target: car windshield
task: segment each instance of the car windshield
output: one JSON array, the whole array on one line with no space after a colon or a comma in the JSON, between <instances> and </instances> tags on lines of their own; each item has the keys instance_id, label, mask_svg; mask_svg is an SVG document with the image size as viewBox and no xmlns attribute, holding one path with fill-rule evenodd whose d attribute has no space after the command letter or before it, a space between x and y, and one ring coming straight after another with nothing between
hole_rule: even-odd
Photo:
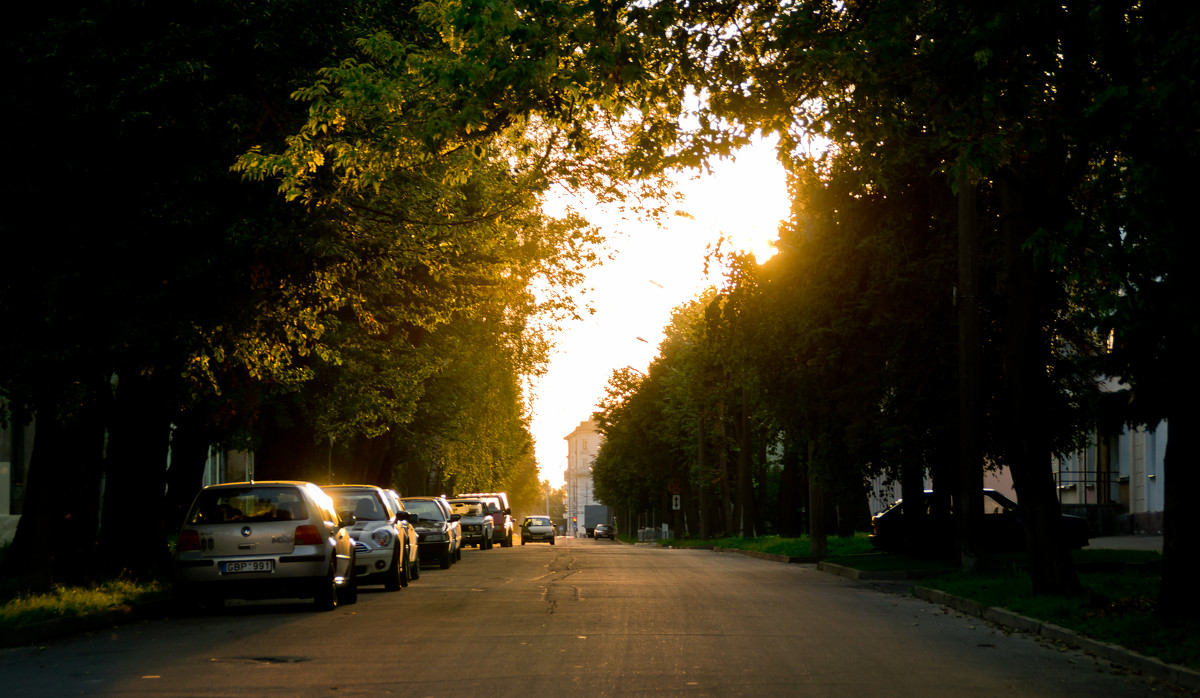
<instances>
[{"instance_id":1,"label":"car windshield","mask_svg":"<svg viewBox=\"0 0 1200 698\"><path fill-rule=\"evenodd\" d=\"M536 525L542 525L547 526L551 525L550 519L546 517L530 517L525 520L525 526Z\"/></svg>"},{"instance_id":2,"label":"car windshield","mask_svg":"<svg viewBox=\"0 0 1200 698\"><path fill-rule=\"evenodd\" d=\"M453 513L457 513L463 516L479 517L484 515L484 506L482 502L475 501L469 502L460 502L452 501L451 504Z\"/></svg>"},{"instance_id":3,"label":"car windshield","mask_svg":"<svg viewBox=\"0 0 1200 698\"><path fill-rule=\"evenodd\" d=\"M354 515L357 520L388 520L388 515L386 509L376 492L368 490L348 490L328 489L328 493L335 502L335 507L338 512L349 512Z\"/></svg>"},{"instance_id":4,"label":"car windshield","mask_svg":"<svg viewBox=\"0 0 1200 698\"><path fill-rule=\"evenodd\" d=\"M285 521L307 519L308 514L304 499L295 487L246 487L235 488L206 489L200 493L187 519L189 524L207 524L237 522Z\"/></svg>"},{"instance_id":5,"label":"car windshield","mask_svg":"<svg viewBox=\"0 0 1200 698\"><path fill-rule=\"evenodd\" d=\"M427 500L404 499L403 501L407 511L416 513L423 519L428 519L445 520L444 512L435 502Z\"/></svg>"}]
</instances>

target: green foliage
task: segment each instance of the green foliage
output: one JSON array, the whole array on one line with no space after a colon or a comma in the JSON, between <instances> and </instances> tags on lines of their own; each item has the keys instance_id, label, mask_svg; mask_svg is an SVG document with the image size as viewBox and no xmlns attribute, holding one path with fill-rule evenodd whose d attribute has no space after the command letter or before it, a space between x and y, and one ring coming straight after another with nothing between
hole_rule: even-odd
<instances>
[{"instance_id":1,"label":"green foliage","mask_svg":"<svg viewBox=\"0 0 1200 698\"><path fill-rule=\"evenodd\" d=\"M0 611L0 629L9 629L52 619L72 617L82 617L108 611L118 610L124 607L165 597L166 591L164 585L158 582L138 583L121 580L114 580L89 586L56 586L50 592L34 594L20 593L5 596Z\"/></svg>"}]
</instances>

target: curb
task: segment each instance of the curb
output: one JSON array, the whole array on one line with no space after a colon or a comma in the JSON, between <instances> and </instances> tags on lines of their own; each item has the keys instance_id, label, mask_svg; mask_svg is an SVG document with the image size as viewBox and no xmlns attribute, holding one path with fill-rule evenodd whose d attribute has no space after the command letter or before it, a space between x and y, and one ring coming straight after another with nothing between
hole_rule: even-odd
<instances>
[{"instance_id":1,"label":"curb","mask_svg":"<svg viewBox=\"0 0 1200 698\"><path fill-rule=\"evenodd\" d=\"M170 598L147 601L81 616L55 618L10 629L0 636L0 647L15 647L33 645L85 632L107 629L118 626L167 616L173 607L173 602Z\"/></svg>"},{"instance_id":2,"label":"curb","mask_svg":"<svg viewBox=\"0 0 1200 698\"><path fill-rule=\"evenodd\" d=\"M736 553L751 557L773 561L794 564L813 563L818 562L816 558L805 556L790 556L779 554L772 554L758 551L729 548L714 547L712 550L719 553Z\"/></svg>"},{"instance_id":3,"label":"curb","mask_svg":"<svg viewBox=\"0 0 1200 698\"><path fill-rule=\"evenodd\" d=\"M1085 652L1103 660L1166 682L1194 691L1200 691L1200 672L1141 654L1122 646L1085 637L1065 628L996 607L988 607L976 601L954 596L941 591L915 585L911 591L916 597L929 602L939 604L968 615L974 616L1007 629L1044 638Z\"/></svg>"},{"instance_id":4,"label":"curb","mask_svg":"<svg viewBox=\"0 0 1200 698\"><path fill-rule=\"evenodd\" d=\"M818 570L856 580L865 581L902 581L913 580L936 576L955 571L946 569L910 570L883 570L865 571L834 563L819 561L817 565Z\"/></svg>"}]
</instances>

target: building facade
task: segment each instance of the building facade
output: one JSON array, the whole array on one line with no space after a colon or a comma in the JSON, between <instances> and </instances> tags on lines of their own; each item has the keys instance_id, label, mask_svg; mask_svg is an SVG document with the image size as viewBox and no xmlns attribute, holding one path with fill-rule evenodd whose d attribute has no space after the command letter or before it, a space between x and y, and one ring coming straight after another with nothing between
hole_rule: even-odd
<instances>
[{"instance_id":1,"label":"building facade","mask_svg":"<svg viewBox=\"0 0 1200 698\"><path fill-rule=\"evenodd\" d=\"M1126 428L1117 436L1094 435L1086 447L1053 462L1054 473L1064 511L1088 516L1095 532L1101 535L1124 534L1160 535L1162 531L1163 499L1165 486L1163 462L1166 449L1168 425L1161 421L1154 429Z\"/></svg>"},{"instance_id":2,"label":"building facade","mask_svg":"<svg viewBox=\"0 0 1200 698\"><path fill-rule=\"evenodd\" d=\"M568 455L565 477L566 489L566 513L568 534L582 537L599 523L607 523L609 518L607 507L595 500L592 476L592 465L603 441L603 435L597 430L595 421L587 420L582 422L564 439L567 443Z\"/></svg>"}]
</instances>

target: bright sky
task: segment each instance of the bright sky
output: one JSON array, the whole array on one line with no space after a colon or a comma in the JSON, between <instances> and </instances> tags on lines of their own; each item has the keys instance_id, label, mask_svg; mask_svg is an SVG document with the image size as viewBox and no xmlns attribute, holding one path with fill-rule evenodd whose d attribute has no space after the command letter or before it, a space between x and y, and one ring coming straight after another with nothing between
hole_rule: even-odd
<instances>
[{"instance_id":1,"label":"bright sky","mask_svg":"<svg viewBox=\"0 0 1200 698\"><path fill-rule=\"evenodd\" d=\"M593 289L581 298L596 308L596 313L559 329L548 368L534 392L532 430L541 478L557 488L564 482L567 457L565 437L594 412L613 370L627 365L644 372L656 354L673 308L698 296L706 287L720 283L720 271L714 268L709 279L703 273L705 251L724 233L738 249L754 252L760 262L773 254L778 223L788 214L785 174L775 157L772 145L763 143L741 151L735 161L718 162L712 175L681 183L680 190L686 197L679 209L693 215L693 219L674 215L661 226L648 222L622 220L619 215L594 207L581 212L604 232L615 255L613 260L590 272L585 288Z\"/></svg>"}]
</instances>

